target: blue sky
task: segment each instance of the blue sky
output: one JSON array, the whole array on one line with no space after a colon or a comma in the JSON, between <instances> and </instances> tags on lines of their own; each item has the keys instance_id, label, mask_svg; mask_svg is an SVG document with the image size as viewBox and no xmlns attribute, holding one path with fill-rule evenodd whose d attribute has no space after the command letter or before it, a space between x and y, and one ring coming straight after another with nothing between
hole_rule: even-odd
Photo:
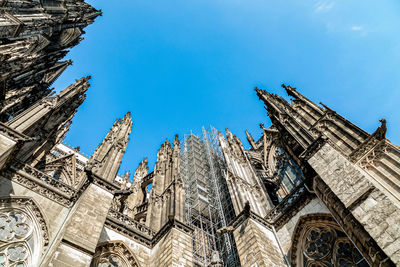
<instances>
[{"instance_id":1,"label":"blue sky","mask_svg":"<svg viewBox=\"0 0 400 267\"><path fill-rule=\"evenodd\" d=\"M260 135L259 122L270 124L262 103L253 90L255 86L286 96L280 84L289 84L315 102L322 102L367 131L372 133L379 125L378 120L383 117L388 120L388 137L394 144L400 144L400 33L400 2L395 0L379 1L361 0L333 1L311 0L296 1L244 0L96 0L86 1L102 11L103 15L86 29L85 39L67 55L74 62L54 85L59 91L83 76L92 75L91 87L88 91L86 100L73 120L72 127L64 142L72 146L80 146L83 153L90 155L102 140L117 117L121 117L128 111L132 112L134 124L130 142L119 172L135 170L140 160L147 155L152 170L158 148L166 138L173 139L175 132L182 136L192 130L199 133L202 126L212 125L222 131L227 127L240 138L246 146L244 130L248 130L257 139Z\"/></svg>"}]
</instances>

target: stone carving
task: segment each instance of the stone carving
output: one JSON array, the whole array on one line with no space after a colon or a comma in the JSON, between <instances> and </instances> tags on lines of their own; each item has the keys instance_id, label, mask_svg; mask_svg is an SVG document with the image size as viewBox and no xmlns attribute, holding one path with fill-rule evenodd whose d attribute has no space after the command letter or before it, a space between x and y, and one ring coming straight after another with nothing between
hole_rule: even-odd
<instances>
[{"instance_id":1,"label":"stone carving","mask_svg":"<svg viewBox=\"0 0 400 267\"><path fill-rule=\"evenodd\" d=\"M121 222L125 225L142 233L147 235L147 236L151 237L155 235L155 231L141 223L115 210L111 209L110 210L107 217L115 221L116 220Z\"/></svg>"},{"instance_id":2,"label":"stone carving","mask_svg":"<svg viewBox=\"0 0 400 267\"><path fill-rule=\"evenodd\" d=\"M32 266L36 266L39 258L47 245L49 240L46 224L39 209L31 198L0 198L0 265L5 267L12 266L22 266L27 267Z\"/></svg>"},{"instance_id":3,"label":"stone carving","mask_svg":"<svg viewBox=\"0 0 400 267\"><path fill-rule=\"evenodd\" d=\"M332 248L332 242L335 238L335 232L330 227L322 226L316 226L314 227L310 227L306 233L305 232L305 237L303 242L303 253L309 258L313 260L320 260L328 256Z\"/></svg>"},{"instance_id":4,"label":"stone carving","mask_svg":"<svg viewBox=\"0 0 400 267\"><path fill-rule=\"evenodd\" d=\"M65 5L58 1L27 1L14 0L10 1L1 1L0 6L1 11L0 36L2 40L0 47L0 59L2 63L0 67L0 80L5 91L5 105L0 105L0 120L6 121L28 108L51 92L50 86L66 68L71 63L65 62L58 62L69 52L65 49L75 46L82 40L80 36L84 33L83 28L92 23L97 16L102 13L82 1L75 1Z\"/></svg>"},{"instance_id":5,"label":"stone carving","mask_svg":"<svg viewBox=\"0 0 400 267\"><path fill-rule=\"evenodd\" d=\"M19 162L14 165L8 170L3 171L2 175L6 178L16 182L27 188L59 203L65 206L69 206L71 203L77 192L76 190L60 181L28 165Z\"/></svg>"},{"instance_id":6,"label":"stone carving","mask_svg":"<svg viewBox=\"0 0 400 267\"><path fill-rule=\"evenodd\" d=\"M131 131L132 127L132 121L130 112L127 112L123 119L117 119L103 141L96 149L89 161L88 166L95 175L110 183L113 183L118 171L123 156L125 152Z\"/></svg>"},{"instance_id":7,"label":"stone carving","mask_svg":"<svg viewBox=\"0 0 400 267\"><path fill-rule=\"evenodd\" d=\"M321 267L321 266L326 267L336 266L343 267L349 266L360 267L369 266L365 260L337 223L333 219L329 214L310 214L301 217L297 225L292 239L291 258L291 262L292 266Z\"/></svg>"},{"instance_id":8,"label":"stone carving","mask_svg":"<svg viewBox=\"0 0 400 267\"><path fill-rule=\"evenodd\" d=\"M129 248L121 241L114 241L110 242L99 244L99 245L96 249L96 251L92 262L91 267L139 267L138 262L133 254Z\"/></svg>"}]
</instances>

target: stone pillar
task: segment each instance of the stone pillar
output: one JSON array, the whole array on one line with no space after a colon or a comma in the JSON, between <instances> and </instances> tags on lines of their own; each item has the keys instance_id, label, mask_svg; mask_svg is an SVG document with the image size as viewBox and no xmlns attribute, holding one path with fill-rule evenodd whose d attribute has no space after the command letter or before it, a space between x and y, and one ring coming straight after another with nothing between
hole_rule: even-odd
<instances>
[{"instance_id":1,"label":"stone pillar","mask_svg":"<svg viewBox=\"0 0 400 267\"><path fill-rule=\"evenodd\" d=\"M240 260L242 266L247 267L260 266L271 267L286 266L284 259L274 235L273 231L255 220L251 218L248 218L239 226L233 232Z\"/></svg>"},{"instance_id":2,"label":"stone pillar","mask_svg":"<svg viewBox=\"0 0 400 267\"><path fill-rule=\"evenodd\" d=\"M316 178L314 182L314 189L316 193L329 209L334 217L343 228L370 264L372 266L394 266L393 262L400 265L400 230L399 226L400 218L400 208L396 205L382 192L375 187L368 179L361 169L352 163L346 158L327 143L312 156L308 161L311 166L318 174L320 178Z\"/></svg>"},{"instance_id":3,"label":"stone pillar","mask_svg":"<svg viewBox=\"0 0 400 267\"><path fill-rule=\"evenodd\" d=\"M75 205L60 237L61 241L54 250L55 250L48 265L44 264L43 266L65 267L85 267L89 266L96 248L108 211L111 206L113 196L111 193L95 184L90 184Z\"/></svg>"},{"instance_id":4,"label":"stone pillar","mask_svg":"<svg viewBox=\"0 0 400 267\"><path fill-rule=\"evenodd\" d=\"M190 234L181 230L174 226L173 227L166 225L171 228L168 233L163 236L158 242L155 246L152 251L150 267L168 266L175 267L192 267L193 265L192 238Z\"/></svg>"}]
</instances>

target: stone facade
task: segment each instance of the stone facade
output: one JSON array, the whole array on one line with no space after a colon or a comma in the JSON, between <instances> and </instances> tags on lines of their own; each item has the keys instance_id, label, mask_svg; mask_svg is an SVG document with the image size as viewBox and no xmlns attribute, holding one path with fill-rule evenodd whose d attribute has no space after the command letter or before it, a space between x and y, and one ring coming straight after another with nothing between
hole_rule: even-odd
<instances>
[{"instance_id":1,"label":"stone facade","mask_svg":"<svg viewBox=\"0 0 400 267\"><path fill-rule=\"evenodd\" d=\"M250 267L255 266L265 267L269 266L274 267L281 266L285 266L285 261L273 232L272 230L267 228L254 220L250 218L234 231L235 239L240 257L241 265Z\"/></svg>"},{"instance_id":2,"label":"stone facade","mask_svg":"<svg viewBox=\"0 0 400 267\"><path fill-rule=\"evenodd\" d=\"M0 2L0 82L0 266L93 266L155 266L247 266L251 267L272 266L400 266L400 149L385 138L386 124L385 119L373 134L367 133L325 105L317 105L290 86L282 85L292 99L290 103L281 97L256 88L256 93L266 106L272 125L267 128L261 123L261 137L256 140L246 131L250 149L245 149L241 140L227 129L225 135L215 129L203 132L203 138L190 133L182 142L177 135L172 142L166 140L157 152L157 160L152 172L145 157L137 168L131 181L129 171L121 176L118 171L129 140L133 123L129 112L121 119L117 119L91 157L82 156L78 148L70 148L61 143L78 108L86 98L90 77L81 78L56 95L51 95L49 87L71 62L61 62L67 49L79 44L83 29L102 13L80 0L20 1L10 0Z\"/></svg>"}]
</instances>

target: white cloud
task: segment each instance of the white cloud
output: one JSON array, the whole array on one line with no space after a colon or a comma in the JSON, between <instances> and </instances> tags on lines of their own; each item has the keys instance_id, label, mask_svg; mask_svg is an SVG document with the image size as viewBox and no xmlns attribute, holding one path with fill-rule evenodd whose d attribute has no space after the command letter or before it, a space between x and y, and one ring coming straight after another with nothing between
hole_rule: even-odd
<instances>
[{"instance_id":1,"label":"white cloud","mask_svg":"<svg viewBox=\"0 0 400 267\"><path fill-rule=\"evenodd\" d=\"M352 25L350 29L353 31L362 31L363 29L363 27L359 25L353 25L353 27Z\"/></svg>"},{"instance_id":2,"label":"white cloud","mask_svg":"<svg viewBox=\"0 0 400 267\"><path fill-rule=\"evenodd\" d=\"M335 3L332 1L318 1L315 6L314 11L315 12L317 13L322 12L326 12L332 9L333 8Z\"/></svg>"}]
</instances>

